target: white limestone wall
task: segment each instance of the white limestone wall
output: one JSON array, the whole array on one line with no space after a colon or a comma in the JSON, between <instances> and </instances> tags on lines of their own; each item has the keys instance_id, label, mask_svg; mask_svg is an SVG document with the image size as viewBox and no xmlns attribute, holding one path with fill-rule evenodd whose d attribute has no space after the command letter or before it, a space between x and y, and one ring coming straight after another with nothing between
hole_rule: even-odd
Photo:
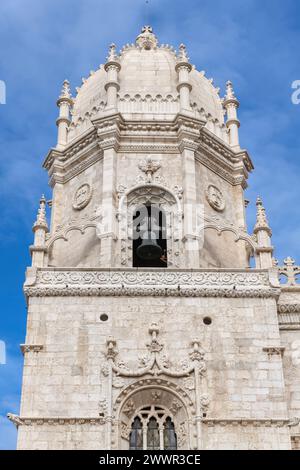
<instances>
[{"instance_id":1,"label":"white limestone wall","mask_svg":"<svg viewBox=\"0 0 300 470\"><path fill-rule=\"evenodd\" d=\"M99 219L97 217L101 208L102 194L102 161L99 161L94 164L74 177L70 180L63 184L56 183L53 192L51 230L50 234L51 242L49 251L48 266L65 266L82 267L87 266L94 267L99 266L100 254L100 242L96 235L95 226ZM88 183L92 191L92 196L89 203L80 210L75 209L73 205L76 192L79 186Z\"/></svg>"},{"instance_id":2,"label":"white limestone wall","mask_svg":"<svg viewBox=\"0 0 300 470\"><path fill-rule=\"evenodd\" d=\"M260 299L132 297L36 297L29 300L26 344L42 344L44 349L37 353L32 351L25 354L25 359L22 400L20 416L30 418L99 418L99 401L107 396L106 379L100 371L106 362L105 353L105 341L110 335L116 339L119 352L118 358L133 368L137 367L138 356L144 355L147 351L146 344L149 340L148 328L152 322L158 323L160 330L159 339L164 345L164 351L174 367L189 356L191 340L197 336L206 352L208 392L210 403L207 413L207 419L284 420L287 416L281 355L267 355L263 348L280 346L275 299ZM49 425L45 424L20 425L18 448L105 448L105 427L99 424ZM265 430L258 426L244 428L240 424L231 430L204 425L204 445L208 448L252 448L289 448L288 428L275 425L263 441ZM212 325L204 325L203 319L206 315L212 318ZM100 320L102 312L109 316L105 323ZM120 390L114 390L115 398ZM177 379L180 386L182 379Z\"/></svg>"},{"instance_id":3,"label":"white limestone wall","mask_svg":"<svg viewBox=\"0 0 300 470\"><path fill-rule=\"evenodd\" d=\"M299 288L295 287L282 292L279 301L279 305L284 305L287 312L289 307L293 307L290 314L285 315L285 322L289 316L292 320L292 323L281 324L280 329L280 334L282 345L285 349L283 359L285 384L286 390L286 396L289 415L292 421L294 421L295 425L291 427L291 433L294 438L294 446L299 449L300 421L300 322L300 295Z\"/></svg>"}]
</instances>

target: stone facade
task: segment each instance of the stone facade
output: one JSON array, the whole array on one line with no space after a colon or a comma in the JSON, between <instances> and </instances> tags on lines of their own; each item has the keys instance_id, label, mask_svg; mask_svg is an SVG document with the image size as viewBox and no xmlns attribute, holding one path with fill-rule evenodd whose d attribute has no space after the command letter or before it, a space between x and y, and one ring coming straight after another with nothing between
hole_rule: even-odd
<instances>
[{"instance_id":1,"label":"stone facade","mask_svg":"<svg viewBox=\"0 0 300 470\"><path fill-rule=\"evenodd\" d=\"M254 168L249 155L239 144L237 111L239 104L230 81L226 86L226 95L222 100L212 81L190 64L185 46L181 45L177 54L170 46L160 45L150 27L144 27L135 44L125 46L120 53L111 44L106 64L90 74L72 99L69 83L65 81L58 102L59 109L57 146L49 151L45 161L53 191L50 228L46 216L46 201L43 197L33 229L32 266L28 268L24 288L28 303L27 338L21 348L25 358L20 416L10 414L9 418L18 426L18 449L130 449L135 421L140 422L143 448L149 447L147 432L151 418L156 423L158 448L166 448L166 423L170 422L177 449L298 449L300 438L300 290L297 278L300 270L289 257L279 268L272 257L271 231L262 202L257 199L257 221L252 234L247 231L244 194L249 173ZM166 267L134 267L133 215L139 206L158 205L165 215ZM256 268L249 267L252 257Z\"/></svg>"}]
</instances>

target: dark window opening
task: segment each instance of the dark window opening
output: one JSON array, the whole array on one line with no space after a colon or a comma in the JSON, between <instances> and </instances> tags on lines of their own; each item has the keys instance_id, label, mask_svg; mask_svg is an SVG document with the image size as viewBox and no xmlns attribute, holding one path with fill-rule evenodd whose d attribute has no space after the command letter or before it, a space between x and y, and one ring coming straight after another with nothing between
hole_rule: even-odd
<instances>
[{"instance_id":1,"label":"dark window opening","mask_svg":"<svg viewBox=\"0 0 300 470\"><path fill-rule=\"evenodd\" d=\"M133 216L133 267L150 267L163 268L167 267L167 254L166 219L164 211L158 206L153 204L150 204L139 207L135 212Z\"/></svg>"},{"instance_id":2,"label":"dark window opening","mask_svg":"<svg viewBox=\"0 0 300 470\"><path fill-rule=\"evenodd\" d=\"M130 434L130 450L142 450L143 448L143 438L142 425L141 421L139 417L136 417L132 425L132 430Z\"/></svg>"},{"instance_id":3,"label":"dark window opening","mask_svg":"<svg viewBox=\"0 0 300 470\"><path fill-rule=\"evenodd\" d=\"M155 417L151 417L148 424L147 431L147 450L159 450L160 448L160 443L159 430L158 423Z\"/></svg>"},{"instance_id":4,"label":"dark window opening","mask_svg":"<svg viewBox=\"0 0 300 470\"><path fill-rule=\"evenodd\" d=\"M164 424L164 449L167 450L176 450L177 448L177 437L175 431L174 423L172 421L170 417L167 417L167 418Z\"/></svg>"}]
</instances>

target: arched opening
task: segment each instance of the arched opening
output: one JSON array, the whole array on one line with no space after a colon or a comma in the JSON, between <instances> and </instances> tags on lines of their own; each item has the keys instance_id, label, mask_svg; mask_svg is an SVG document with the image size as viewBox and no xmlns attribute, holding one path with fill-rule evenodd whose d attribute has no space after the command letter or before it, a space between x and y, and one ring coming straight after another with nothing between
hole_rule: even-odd
<instances>
[{"instance_id":1,"label":"arched opening","mask_svg":"<svg viewBox=\"0 0 300 470\"><path fill-rule=\"evenodd\" d=\"M167 245L166 222L166 218L165 213L159 205L148 203L144 205L140 205L134 212L133 217L132 247L133 251L133 267L148 267L163 268L167 267Z\"/></svg>"},{"instance_id":2,"label":"arched opening","mask_svg":"<svg viewBox=\"0 0 300 470\"><path fill-rule=\"evenodd\" d=\"M167 410L161 407L152 405L142 408L134 418L132 421L131 430L129 437L129 446L130 450L177 450L177 437L175 431L175 426L170 415L169 415Z\"/></svg>"}]
</instances>

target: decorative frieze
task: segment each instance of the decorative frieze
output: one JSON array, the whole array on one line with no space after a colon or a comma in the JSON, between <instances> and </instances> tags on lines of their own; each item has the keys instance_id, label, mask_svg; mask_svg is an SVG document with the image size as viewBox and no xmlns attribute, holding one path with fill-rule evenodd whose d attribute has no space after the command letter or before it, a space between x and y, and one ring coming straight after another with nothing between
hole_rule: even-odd
<instances>
[{"instance_id":1,"label":"decorative frieze","mask_svg":"<svg viewBox=\"0 0 300 470\"><path fill-rule=\"evenodd\" d=\"M180 270L176 271L170 270L162 271L120 270L92 269L86 270L38 269L35 280L30 279L25 284L24 289L26 296L152 296L201 297L254 297L261 298L278 296L280 291L270 286L268 273L260 271L256 272L236 271L203 271L199 270L189 271Z\"/></svg>"}]
</instances>

